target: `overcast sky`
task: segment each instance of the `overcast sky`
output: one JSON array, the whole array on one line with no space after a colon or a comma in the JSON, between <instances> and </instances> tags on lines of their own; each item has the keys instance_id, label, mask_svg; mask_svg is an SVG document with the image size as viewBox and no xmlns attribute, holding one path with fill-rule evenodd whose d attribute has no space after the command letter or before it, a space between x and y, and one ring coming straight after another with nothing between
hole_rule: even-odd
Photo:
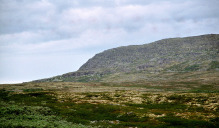
<instances>
[{"instance_id":1,"label":"overcast sky","mask_svg":"<svg viewBox=\"0 0 219 128\"><path fill-rule=\"evenodd\" d=\"M96 54L110 48L121 46L143 44L148 43L165 38L192 36L206 34L219 34L219 0L0 0L0 83L11 83L28 81L55 76L65 73L75 71L90 58Z\"/></svg>"}]
</instances>

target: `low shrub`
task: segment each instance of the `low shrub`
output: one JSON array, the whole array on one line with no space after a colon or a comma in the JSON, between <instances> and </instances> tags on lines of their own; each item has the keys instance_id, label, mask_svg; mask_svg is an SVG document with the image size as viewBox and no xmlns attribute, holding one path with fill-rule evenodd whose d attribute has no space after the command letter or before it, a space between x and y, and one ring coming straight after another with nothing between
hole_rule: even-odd
<instances>
[{"instance_id":1,"label":"low shrub","mask_svg":"<svg viewBox=\"0 0 219 128\"><path fill-rule=\"evenodd\" d=\"M51 109L47 107L37 106L22 106L16 105L4 104L4 106L1 106L0 109L0 126L3 128L16 128L20 127L29 128L55 128L53 127L61 128L65 127L66 128L86 128L89 127L84 125L78 124L73 124L70 122L68 122L59 117L55 115L55 113L51 111Z\"/></svg>"}]
</instances>

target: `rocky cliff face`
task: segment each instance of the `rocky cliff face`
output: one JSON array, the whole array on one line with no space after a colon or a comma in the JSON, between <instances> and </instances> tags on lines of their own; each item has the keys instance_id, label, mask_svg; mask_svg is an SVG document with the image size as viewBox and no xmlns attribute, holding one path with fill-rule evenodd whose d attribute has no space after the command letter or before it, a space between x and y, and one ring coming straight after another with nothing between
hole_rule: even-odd
<instances>
[{"instance_id":1,"label":"rocky cliff face","mask_svg":"<svg viewBox=\"0 0 219 128\"><path fill-rule=\"evenodd\" d=\"M82 82L91 81L100 81L113 74L124 73L131 73L154 72L189 72L196 71L219 70L219 34L208 34L210 35L194 36L195 37L177 38L165 39L154 42L149 44L128 46L120 47L112 49L107 50L95 55L94 57L90 59L83 65L82 65L78 71L64 74L60 76L57 76L52 78L41 80L39 81L84 81Z\"/></svg>"}]
</instances>

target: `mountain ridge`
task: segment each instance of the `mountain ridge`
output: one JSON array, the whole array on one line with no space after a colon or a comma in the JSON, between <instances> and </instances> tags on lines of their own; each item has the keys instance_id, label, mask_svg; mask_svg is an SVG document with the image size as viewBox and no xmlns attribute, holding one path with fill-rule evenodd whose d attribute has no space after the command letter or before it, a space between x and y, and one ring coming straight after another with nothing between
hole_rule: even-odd
<instances>
[{"instance_id":1,"label":"mountain ridge","mask_svg":"<svg viewBox=\"0 0 219 128\"><path fill-rule=\"evenodd\" d=\"M109 77L116 74L123 74L125 73L134 74L144 72L146 73L151 72L186 72L201 71L218 70L219 60L219 34L209 34L203 35L190 37L176 38L171 38L159 40L151 43L140 45L135 45L125 46L109 49L97 54L80 67L78 71L68 73L50 78L46 79L39 80L33 81L36 82L62 81L83 82L88 82L97 81L99 82L106 81L108 76ZM138 81L138 77L134 80Z\"/></svg>"}]
</instances>

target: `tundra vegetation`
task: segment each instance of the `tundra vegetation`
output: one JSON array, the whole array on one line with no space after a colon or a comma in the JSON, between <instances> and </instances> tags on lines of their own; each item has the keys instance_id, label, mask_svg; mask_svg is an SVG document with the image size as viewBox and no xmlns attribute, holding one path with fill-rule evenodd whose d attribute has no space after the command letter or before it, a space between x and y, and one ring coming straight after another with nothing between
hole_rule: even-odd
<instances>
[{"instance_id":1,"label":"tundra vegetation","mask_svg":"<svg viewBox=\"0 0 219 128\"><path fill-rule=\"evenodd\" d=\"M77 128L108 127L117 128L135 127L142 128L146 127L153 128L175 127L179 128L188 127L217 128L219 125L219 102L218 87L217 83L212 83L208 85L201 85L196 82L172 82L166 82L155 85L151 83L83 83L61 82L30 83L26 83L9 85L0 85L0 126L4 128L16 128L20 127L31 128L54 127ZM170 87L178 84L184 88L173 88ZM208 88L209 85L212 88Z\"/></svg>"}]
</instances>

